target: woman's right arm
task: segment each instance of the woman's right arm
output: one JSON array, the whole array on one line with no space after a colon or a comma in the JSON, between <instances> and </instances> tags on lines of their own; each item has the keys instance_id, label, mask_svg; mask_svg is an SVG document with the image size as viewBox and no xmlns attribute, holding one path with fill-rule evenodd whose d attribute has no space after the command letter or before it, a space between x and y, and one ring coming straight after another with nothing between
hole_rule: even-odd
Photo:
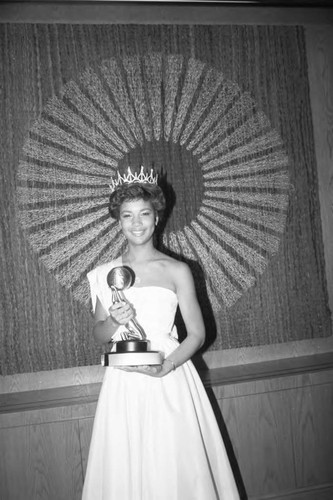
<instances>
[{"instance_id":1,"label":"woman's right arm","mask_svg":"<svg viewBox=\"0 0 333 500\"><path fill-rule=\"evenodd\" d=\"M125 324L134 317L134 311L128 302L119 302L114 304L110 307L108 312L106 311L97 296L96 306L94 314L95 323L93 329L93 336L97 343L101 344L105 344L111 341L112 337L115 333L121 324Z\"/></svg>"},{"instance_id":2,"label":"woman's right arm","mask_svg":"<svg viewBox=\"0 0 333 500\"><path fill-rule=\"evenodd\" d=\"M93 329L93 334L95 341L99 344L105 344L109 342L119 326L111 316L111 315L106 312L101 303L99 299L97 298L96 306L94 314L95 323Z\"/></svg>"}]
</instances>

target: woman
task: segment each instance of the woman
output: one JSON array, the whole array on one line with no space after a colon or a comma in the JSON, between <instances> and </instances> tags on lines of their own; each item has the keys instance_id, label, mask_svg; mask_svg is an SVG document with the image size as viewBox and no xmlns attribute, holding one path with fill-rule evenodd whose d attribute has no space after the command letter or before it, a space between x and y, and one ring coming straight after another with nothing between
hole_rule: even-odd
<instances>
[{"instance_id":1,"label":"woman","mask_svg":"<svg viewBox=\"0 0 333 500\"><path fill-rule=\"evenodd\" d=\"M150 349L164 352L164 362L157 366L136 366L106 369L95 418L83 494L85 500L109 499L115 500L233 500L239 497L222 439L206 393L190 358L202 345L206 335L191 273L187 265L160 252L154 246L154 232L165 206L164 196L152 174L144 175L142 168L139 175L131 173L114 181L110 202L110 215L117 219L127 242L127 251L113 262L100 266L88 274L95 318L94 337L101 344L121 339L121 333L129 321L135 318L145 331L150 342ZM113 303L106 278L111 268L124 265L131 267L136 277L134 285L125 291L126 301ZM187 338L179 345L174 320L177 306L180 310L187 330Z\"/></svg>"}]
</instances>

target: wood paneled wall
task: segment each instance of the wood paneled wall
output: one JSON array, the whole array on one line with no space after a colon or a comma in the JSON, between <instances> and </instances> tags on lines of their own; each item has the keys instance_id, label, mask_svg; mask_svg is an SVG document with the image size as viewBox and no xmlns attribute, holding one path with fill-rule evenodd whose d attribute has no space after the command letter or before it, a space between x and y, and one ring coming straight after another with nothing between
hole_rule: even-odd
<instances>
[{"instance_id":1,"label":"wood paneled wall","mask_svg":"<svg viewBox=\"0 0 333 500\"><path fill-rule=\"evenodd\" d=\"M309 359L296 367L291 359L274 374L265 363L245 372L240 368L236 374L225 369L212 371L203 376L215 410L235 472L243 499L268 499L327 500L333 497L333 355L311 369ZM86 386L19 393L8 398L2 397L2 413L0 417L0 500L80 500L93 422L100 383Z\"/></svg>"},{"instance_id":2,"label":"wood paneled wall","mask_svg":"<svg viewBox=\"0 0 333 500\"><path fill-rule=\"evenodd\" d=\"M252 499L276 498L287 499L291 498L316 500L333 498L333 372L309 374L283 379L274 379L225 387L221 386L215 390L221 411L224 418L248 497Z\"/></svg>"}]
</instances>

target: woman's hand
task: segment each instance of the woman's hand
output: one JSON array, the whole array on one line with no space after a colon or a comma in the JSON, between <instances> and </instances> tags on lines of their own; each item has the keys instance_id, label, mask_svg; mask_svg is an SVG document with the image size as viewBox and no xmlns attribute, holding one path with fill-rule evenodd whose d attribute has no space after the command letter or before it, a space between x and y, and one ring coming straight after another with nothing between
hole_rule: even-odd
<instances>
[{"instance_id":1,"label":"woman's hand","mask_svg":"<svg viewBox=\"0 0 333 500\"><path fill-rule=\"evenodd\" d=\"M109 313L113 321L120 325L124 325L130 321L134 316L134 311L132 307L129 303L125 301L120 301L122 302L117 302L113 304L112 305L109 309Z\"/></svg>"},{"instance_id":2,"label":"woman's hand","mask_svg":"<svg viewBox=\"0 0 333 500\"><path fill-rule=\"evenodd\" d=\"M140 373L157 378L161 378L166 375L171 371L172 371L172 365L170 369L169 363L164 365L164 363L161 365L150 365L128 366L115 367L118 369L129 372L135 372Z\"/></svg>"}]
</instances>

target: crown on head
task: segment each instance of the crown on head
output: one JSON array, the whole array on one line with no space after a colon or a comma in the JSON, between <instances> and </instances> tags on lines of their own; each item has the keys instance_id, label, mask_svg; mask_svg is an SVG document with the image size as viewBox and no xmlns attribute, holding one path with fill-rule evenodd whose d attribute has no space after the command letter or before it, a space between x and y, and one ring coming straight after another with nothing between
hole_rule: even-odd
<instances>
[{"instance_id":1,"label":"crown on head","mask_svg":"<svg viewBox=\"0 0 333 500\"><path fill-rule=\"evenodd\" d=\"M138 183L142 183L157 184L158 174L154 175L153 169L152 168L149 174L148 172L144 173L144 168L142 165L139 174L136 172L132 173L130 166L127 170L128 174L120 175L119 170L116 177L111 180L110 188L112 194L115 190L115 189L121 185L125 184Z\"/></svg>"}]
</instances>

